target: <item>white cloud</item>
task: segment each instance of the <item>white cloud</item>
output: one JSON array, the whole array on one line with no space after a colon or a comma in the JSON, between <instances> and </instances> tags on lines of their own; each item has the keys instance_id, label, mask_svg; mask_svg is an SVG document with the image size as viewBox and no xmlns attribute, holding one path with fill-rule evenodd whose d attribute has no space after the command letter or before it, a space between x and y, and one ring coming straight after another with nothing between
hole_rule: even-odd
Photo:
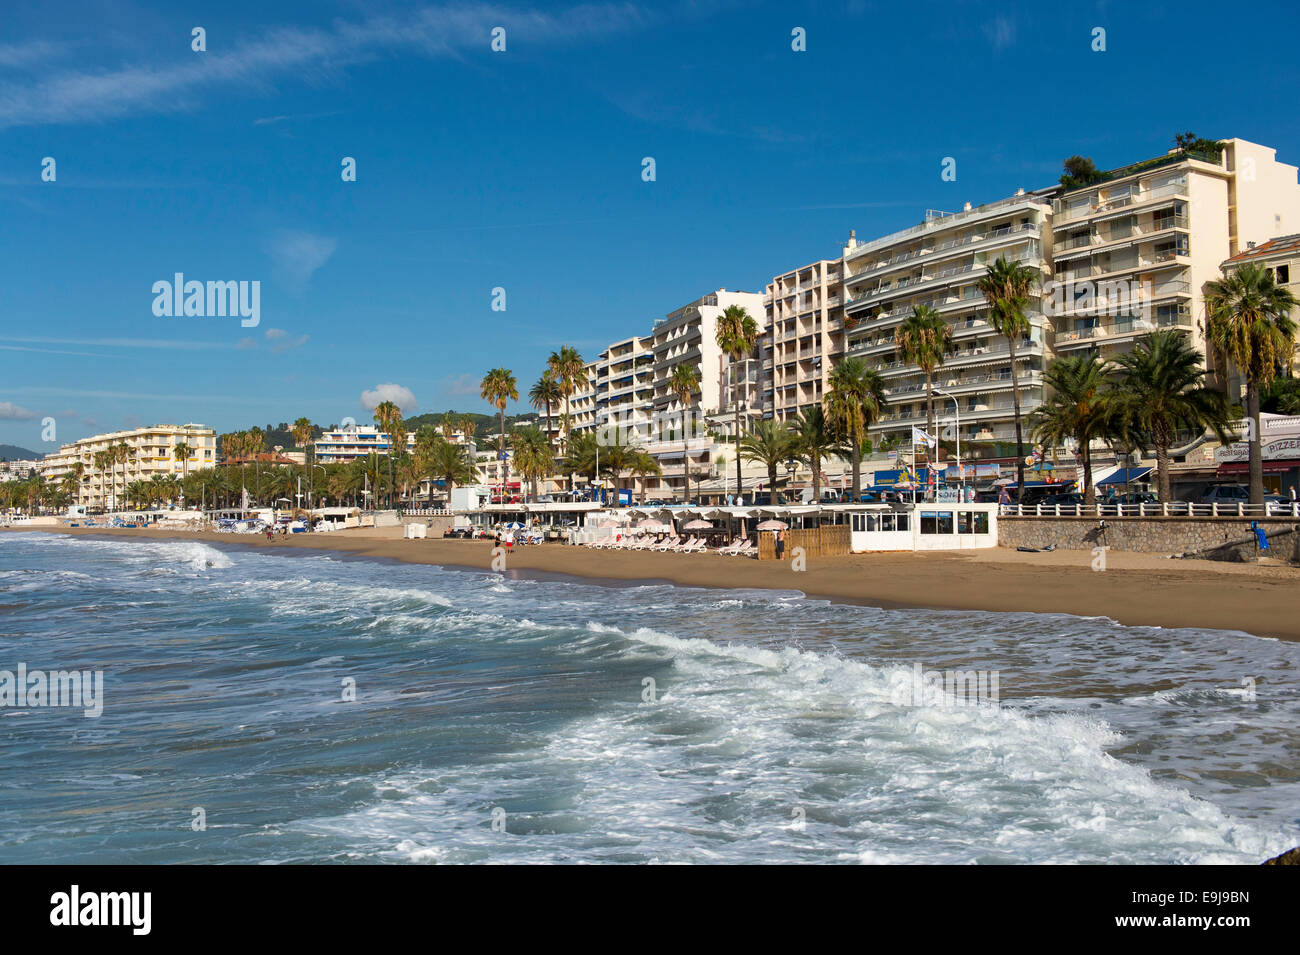
<instances>
[{"instance_id":1,"label":"white cloud","mask_svg":"<svg viewBox=\"0 0 1300 955\"><path fill-rule=\"evenodd\" d=\"M509 37L526 37L528 41L575 42L626 31L648 21L648 15L633 3L582 4L560 12L510 11L488 3L463 3L406 10L401 17L377 16L354 22L335 20L329 28L273 27L260 30L256 39L230 39L201 55L194 55L184 43L174 60L100 69L67 69L56 72L45 70L40 39L0 49L13 66L28 65L35 74L27 84L11 83L0 95L0 126L95 121L143 112L170 112L198 108L203 93L234 88L264 93L274 89L276 80L285 77L313 80L339 78L348 66L405 53L432 58L459 57L468 49L483 49L492 26L505 26Z\"/></svg>"},{"instance_id":2,"label":"white cloud","mask_svg":"<svg viewBox=\"0 0 1300 955\"><path fill-rule=\"evenodd\" d=\"M283 230L265 240L262 247L272 259L284 281L295 291L303 290L313 274L327 262L337 248L337 240L327 236Z\"/></svg>"},{"instance_id":3,"label":"white cloud","mask_svg":"<svg viewBox=\"0 0 1300 955\"><path fill-rule=\"evenodd\" d=\"M5 401L0 403L0 420L11 420L18 421L35 419L36 413L10 402Z\"/></svg>"},{"instance_id":4,"label":"white cloud","mask_svg":"<svg viewBox=\"0 0 1300 955\"><path fill-rule=\"evenodd\" d=\"M406 387L391 383L377 385L373 390L363 391L360 401L363 408L372 412L381 403L385 401L393 401L406 415L418 409L418 403L412 392Z\"/></svg>"}]
</instances>

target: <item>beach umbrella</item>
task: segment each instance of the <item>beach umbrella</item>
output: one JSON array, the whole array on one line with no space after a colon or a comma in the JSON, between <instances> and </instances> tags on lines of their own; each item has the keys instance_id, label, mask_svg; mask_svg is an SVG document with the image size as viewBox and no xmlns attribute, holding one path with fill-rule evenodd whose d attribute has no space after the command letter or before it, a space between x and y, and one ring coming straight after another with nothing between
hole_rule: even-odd
<instances>
[{"instance_id":1,"label":"beach umbrella","mask_svg":"<svg viewBox=\"0 0 1300 955\"><path fill-rule=\"evenodd\" d=\"M649 518L638 522L637 526L644 531L653 531L670 530L669 525L657 520Z\"/></svg>"},{"instance_id":2,"label":"beach umbrella","mask_svg":"<svg viewBox=\"0 0 1300 955\"><path fill-rule=\"evenodd\" d=\"M690 521L683 526L683 530L694 530L713 529L713 524L709 521L700 519L696 519Z\"/></svg>"},{"instance_id":3,"label":"beach umbrella","mask_svg":"<svg viewBox=\"0 0 1300 955\"><path fill-rule=\"evenodd\" d=\"M517 521L511 521L513 522L508 522L503 525L506 529L513 530L525 529L525 525Z\"/></svg>"},{"instance_id":4,"label":"beach umbrella","mask_svg":"<svg viewBox=\"0 0 1300 955\"><path fill-rule=\"evenodd\" d=\"M762 522L758 524L756 529L760 531L775 531L786 530L789 526L784 522L773 519Z\"/></svg>"}]
</instances>

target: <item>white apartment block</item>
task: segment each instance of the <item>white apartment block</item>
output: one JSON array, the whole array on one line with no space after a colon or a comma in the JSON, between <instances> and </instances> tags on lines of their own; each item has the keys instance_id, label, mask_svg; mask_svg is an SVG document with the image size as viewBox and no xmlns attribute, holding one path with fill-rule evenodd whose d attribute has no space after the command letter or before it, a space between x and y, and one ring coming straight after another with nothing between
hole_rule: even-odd
<instances>
[{"instance_id":1,"label":"white apartment block","mask_svg":"<svg viewBox=\"0 0 1300 955\"><path fill-rule=\"evenodd\" d=\"M802 412L820 404L827 389L830 371L845 353L844 302L842 277L843 259L818 261L773 278L764 296L766 327L760 352L763 416L789 422Z\"/></svg>"},{"instance_id":2,"label":"white apartment block","mask_svg":"<svg viewBox=\"0 0 1300 955\"><path fill-rule=\"evenodd\" d=\"M10 461L0 461L0 482L26 480L31 474L40 472L42 459L17 459Z\"/></svg>"},{"instance_id":3,"label":"white apartment block","mask_svg":"<svg viewBox=\"0 0 1300 955\"><path fill-rule=\"evenodd\" d=\"M174 475L180 477L193 471L214 467L217 455L215 431L200 424L191 423L183 425L158 425L91 436L61 447L58 452L46 456L40 463L40 469L47 482L58 482L79 463L83 468L76 502L91 507L117 508L123 500L124 487L136 480L149 481L156 476ZM95 454L123 444L128 448L126 461L100 469L95 465ZM175 456L175 447L182 443L191 449L191 456L183 462Z\"/></svg>"},{"instance_id":4,"label":"white apartment block","mask_svg":"<svg viewBox=\"0 0 1300 955\"><path fill-rule=\"evenodd\" d=\"M1238 139L1228 139L1219 158L1190 158L1177 152L1109 172L1100 183L1058 194L1052 208L1054 281L1046 288L1054 315L1055 351L1060 356L1095 347L1104 359L1130 349L1138 337L1157 328L1180 328L1205 355L1203 284L1219 278L1224 262L1250 246L1300 227L1300 192L1296 167L1276 162L1275 150Z\"/></svg>"},{"instance_id":5,"label":"white apartment block","mask_svg":"<svg viewBox=\"0 0 1300 955\"><path fill-rule=\"evenodd\" d=\"M853 236L843 255L843 285L848 301L845 307L846 351L876 369L884 380L888 401L884 416L869 429L871 439L897 434L907 443L912 425L925 426L926 396L923 373L898 357L897 330L918 304L931 306L952 326L954 350L934 376L934 386L952 397L935 394L935 419L955 429L958 416L962 441L1007 441L1015 439L1009 342L989 325L987 304L976 283L999 257L1023 263L1038 272L1044 285L1050 278L1051 218L1050 191L1026 194L1022 189L1014 196L953 214L930 211L919 225L860 245ZM1036 296L1025 312L1032 328L1016 347L1016 375L1022 416L1043 402L1043 370L1050 353L1050 325Z\"/></svg>"},{"instance_id":6,"label":"white apartment block","mask_svg":"<svg viewBox=\"0 0 1300 955\"><path fill-rule=\"evenodd\" d=\"M371 426L356 426L323 431L315 443L315 460L319 463L346 463L371 454L387 455L391 446L390 435ZM415 440L415 432L408 432L406 436L407 449L413 451Z\"/></svg>"}]
</instances>

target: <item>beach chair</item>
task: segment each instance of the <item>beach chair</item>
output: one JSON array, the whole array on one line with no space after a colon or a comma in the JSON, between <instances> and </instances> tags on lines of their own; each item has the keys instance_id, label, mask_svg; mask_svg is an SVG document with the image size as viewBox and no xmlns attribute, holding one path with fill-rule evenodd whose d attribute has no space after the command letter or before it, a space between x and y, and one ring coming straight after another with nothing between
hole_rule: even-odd
<instances>
[{"instance_id":1,"label":"beach chair","mask_svg":"<svg viewBox=\"0 0 1300 955\"><path fill-rule=\"evenodd\" d=\"M746 538L741 540L738 546L729 552L728 556L745 556L757 552L751 539Z\"/></svg>"},{"instance_id":2,"label":"beach chair","mask_svg":"<svg viewBox=\"0 0 1300 955\"><path fill-rule=\"evenodd\" d=\"M720 555L729 556L737 550L743 542L743 538L734 538L731 543L720 548L715 552Z\"/></svg>"},{"instance_id":3,"label":"beach chair","mask_svg":"<svg viewBox=\"0 0 1300 955\"><path fill-rule=\"evenodd\" d=\"M702 538L692 538L677 549L677 553L695 553L699 552L703 543Z\"/></svg>"}]
</instances>

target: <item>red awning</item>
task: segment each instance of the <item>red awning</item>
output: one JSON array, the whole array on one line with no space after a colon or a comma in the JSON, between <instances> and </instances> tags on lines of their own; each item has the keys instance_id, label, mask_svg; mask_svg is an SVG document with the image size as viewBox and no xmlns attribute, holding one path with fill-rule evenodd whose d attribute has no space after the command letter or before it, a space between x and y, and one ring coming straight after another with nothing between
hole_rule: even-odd
<instances>
[{"instance_id":1,"label":"red awning","mask_svg":"<svg viewBox=\"0 0 1300 955\"><path fill-rule=\"evenodd\" d=\"M1300 468L1300 460L1266 460L1262 462L1264 474L1284 474L1291 470ZM1231 462L1218 465L1217 472L1218 476L1240 475L1249 473L1249 462Z\"/></svg>"}]
</instances>

